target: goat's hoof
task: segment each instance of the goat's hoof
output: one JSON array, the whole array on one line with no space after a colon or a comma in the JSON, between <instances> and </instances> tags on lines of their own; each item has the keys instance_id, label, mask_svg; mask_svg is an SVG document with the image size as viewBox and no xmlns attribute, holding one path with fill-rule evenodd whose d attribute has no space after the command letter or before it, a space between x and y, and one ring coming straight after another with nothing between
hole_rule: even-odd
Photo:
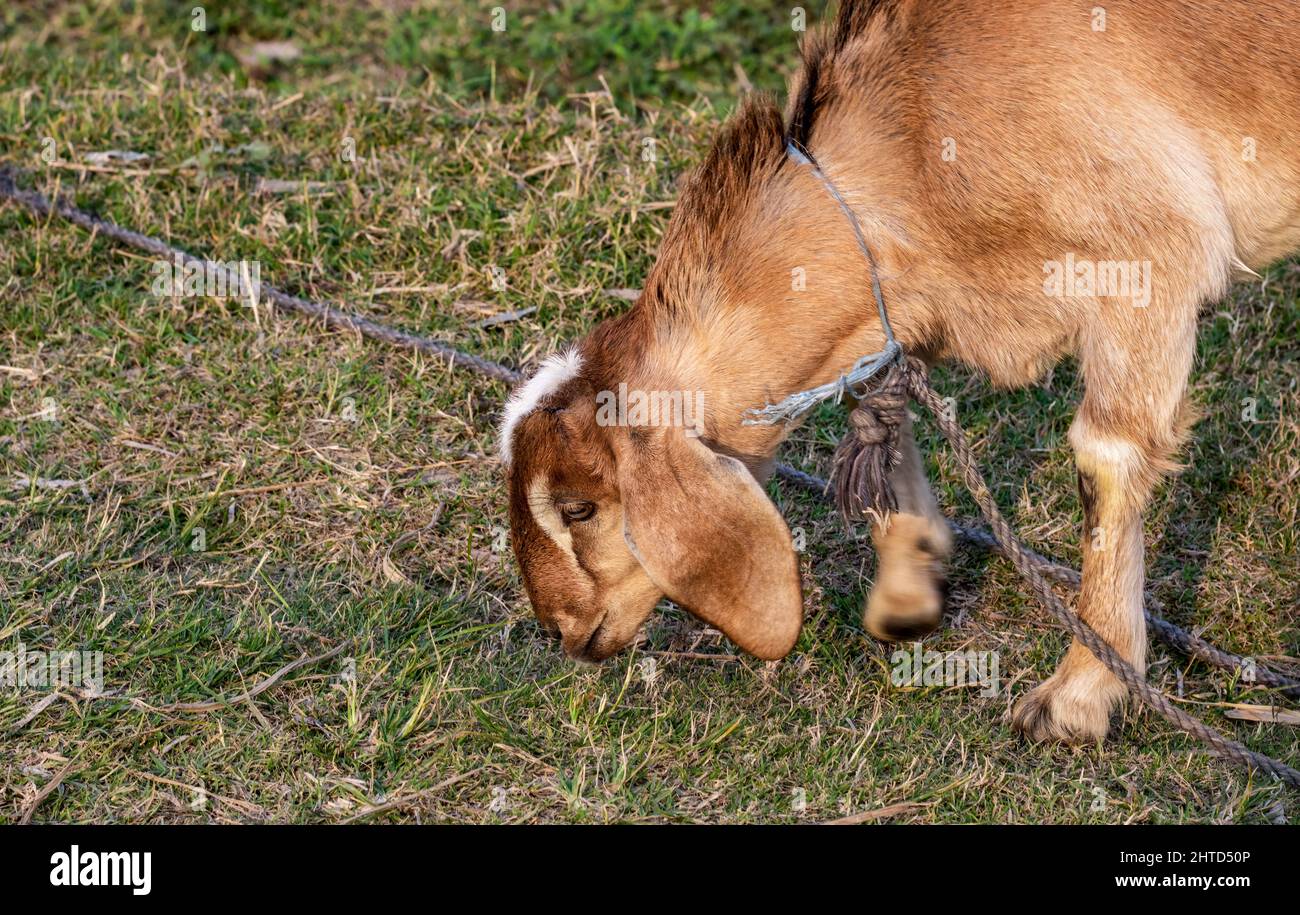
<instances>
[{"instance_id":1,"label":"goat's hoof","mask_svg":"<svg viewBox=\"0 0 1300 915\"><path fill-rule=\"evenodd\" d=\"M894 582L886 582L875 587L869 596L864 614L864 627L876 639L889 642L899 642L916 640L932 632L939 626L945 601L946 588L943 579L922 579L920 575L915 575L904 585Z\"/></svg>"},{"instance_id":2,"label":"goat's hoof","mask_svg":"<svg viewBox=\"0 0 1300 915\"><path fill-rule=\"evenodd\" d=\"M1098 743L1104 740L1109 730L1112 699L1104 690L1080 689L1079 684L1073 684L1054 675L1017 701L1010 715L1011 725L1032 741L1041 742L1051 741L1077 745Z\"/></svg>"}]
</instances>

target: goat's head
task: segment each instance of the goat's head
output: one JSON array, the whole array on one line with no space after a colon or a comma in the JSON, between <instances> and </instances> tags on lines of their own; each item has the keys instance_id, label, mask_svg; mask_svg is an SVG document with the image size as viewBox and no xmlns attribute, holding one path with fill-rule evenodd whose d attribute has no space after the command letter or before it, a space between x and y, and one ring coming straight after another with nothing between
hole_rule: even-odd
<instances>
[{"instance_id":1,"label":"goat's head","mask_svg":"<svg viewBox=\"0 0 1300 915\"><path fill-rule=\"evenodd\" d=\"M706 159L683 189L641 298L629 313L602 323L572 351L552 358L511 398L502 427L501 450L509 481L512 542L535 611L543 623L560 632L569 655L599 661L625 646L664 595L721 630L743 649L763 659L784 657L797 639L803 621L799 569L789 531L755 475L778 445L780 431L741 426L743 410L762 403L773 389L791 390L821 363L844 363L821 342L836 336L826 312L791 287L792 267L814 266L828 300L850 287L821 249L792 254L801 238L826 238L815 219L837 224L834 210L806 219L795 212L815 180L786 162L783 118L769 100L749 100L724 127ZM610 423L599 415L600 398L623 385L646 392L708 387L707 416L690 428L670 422ZM758 354L769 352L778 333L794 354L778 379ZM755 316L787 314L797 303L809 316L799 330L778 317L760 327Z\"/></svg>"},{"instance_id":2,"label":"goat's head","mask_svg":"<svg viewBox=\"0 0 1300 915\"><path fill-rule=\"evenodd\" d=\"M575 349L552 358L515 394L506 410L500 440L508 477L512 543L534 611L545 626L560 633L566 654L578 659L598 662L628 645L661 598L665 595L729 636L741 648L765 660L784 657L797 639L803 617L797 556L783 518L743 462L709 449L692 429L676 424L622 425L601 422L597 401L610 382Z\"/></svg>"}]
</instances>

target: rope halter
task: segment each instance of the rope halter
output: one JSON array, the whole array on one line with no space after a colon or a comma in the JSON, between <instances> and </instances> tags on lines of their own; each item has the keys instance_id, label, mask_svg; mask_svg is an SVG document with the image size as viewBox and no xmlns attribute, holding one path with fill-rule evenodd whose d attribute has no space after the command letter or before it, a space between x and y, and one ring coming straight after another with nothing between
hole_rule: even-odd
<instances>
[{"instance_id":1,"label":"rope halter","mask_svg":"<svg viewBox=\"0 0 1300 915\"><path fill-rule=\"evenodd\" d=\"M881 351L860 357L846 373L823 385L789 395L777 404L747 410L742 425L770 425L797 420L822 402L830 400L840 404L848 394L859 401L850 417L850 430L836 449L832 479L839 508L846 521L896 509L898 504L889 482L889 471L899 462L898 437L905 419L908 396L907 374L918 371L923 375L925 366L913 359L908 359L893 333L884 300L877 262L867 242L856 214L810 154L800 148L791 140L786 143L787 154L798 165L807 166L842 210L853 231L857 243L869 267L872 290L885 338L885 347ZM875 386L867 384L883 374Z\"/></svg>"}]
</instances>

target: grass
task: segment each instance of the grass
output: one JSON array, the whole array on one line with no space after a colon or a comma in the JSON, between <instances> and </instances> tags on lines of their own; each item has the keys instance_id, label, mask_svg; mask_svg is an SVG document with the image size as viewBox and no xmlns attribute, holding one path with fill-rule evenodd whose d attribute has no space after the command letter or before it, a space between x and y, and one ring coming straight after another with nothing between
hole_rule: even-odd
<instances>
[{"instance_id":1,"label":"grass","mask_svg":"<svg viewBox=\"0 0 1300 915\"><path fill-rule=\"evenodd\" d=\"M1150 714L1130 711L1103 748L1026 746L1002 720L1010 701L1050 672L1065 643L1003 562L961 551L953 569L950 617L928 647L999 651L1005 690L990 700L969 689L892 687L888 649L863 635L859 612L874 560L821 505L773 485L774 499L807 540L808 625L793 655L777 665L758 663L675 610L655 618L645 644L599 668L573 666L533 622L503 538L505 520L491 426L504 386L227 299L153 297L151 263L138 254L5 205L0 225L0 649L102 650L107 695L0 691L0 820L85 821L798 822L913 802L902 822L1275 822L1291 815L1283 791L1220 763ZM505 33L491 31L491 4L224 4L194 33L188 3L48 2L0 11L0 158L31 170L28 181L132 227L221 259L259 260L264 281L318 299L347 302L382 320L523 366L627 305L618 291L641 284L682 176L744 83L778 89L796 43L785 13L725 2L706 15L691 4L586 0L510 12ZM1232 650L1264 659L1297 657L1300 273L1284 264L1206 314L1193 391L1203 413L1183 476L1161 487L1149 520L1150 580L1175 619ZM941 375L1014 522L1032 546L1076 562L1080 513L1065 433L1079 386L1068 364L1034 389L1004 394L955 369ZM1227 720L1217 702L1267 700L1259 690L1155 646L1150 678L1222 729L1279 758L1300 759L1296 730ZM784 460L823 472L841 421L827 411L785 447ZM973 514L945 452L925 430L943 505L959 517ZM238 696L296 659L339 650L246 699L198 713L168 706ZM265 66L239 62L253 41L291 41L300 56ZM86 166L88 153L113 149L149 153L142 162ZM482 329L482 318L530 306L528 317ZM266 193L261 179L323 184ZM16 482L33 478L74 481L60 490ZM1257 420L1242 421L1243 398L1255 398Z\"/></svg>"}]
</instances>

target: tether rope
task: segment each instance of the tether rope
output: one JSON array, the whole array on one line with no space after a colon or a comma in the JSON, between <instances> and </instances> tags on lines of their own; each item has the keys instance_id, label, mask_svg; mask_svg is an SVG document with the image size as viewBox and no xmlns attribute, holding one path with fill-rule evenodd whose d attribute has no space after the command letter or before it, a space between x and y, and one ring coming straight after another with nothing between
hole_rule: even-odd
<instances>
[{"instance_id":1,"label":"tether rope","mask_svg":"<svg viewBox=\"0 0 1300 915\"><path fill-rule=\"evenodd\" d=\"M1172 723L1208 744L1221 754L1247 767L1257 767L1300 789L1300 771L1225 737L1206 724L1183 710L1156 688L1085 621L1059 599L998 508L979 468L964 432L948 412L943 401L930 383L922 364L910 359L903 368L912 397L926 406L952 448L966 484L985 517L1005 556L1031 585L1048 611L1097 657L1131 692Z\"/></svg>"},{"instance_id":2,"label":"tether rope","mask_svg":"<svg viewBox=\"0 0 1300 915\"><path fill-rule=\"evenodd\" d=\"M263 284L259 294L281 308L311 317L334 329L353 331L367 337L400 347L419 351L445 360L453 366L464 365L480 374L510 383L517 383L521 378L520 373L503 365L462 352L444 343L390 328L364 317L323 304L288 294ZM122 227L87 213L62 201L52 202L42 194L17 188L11 170L0 168L0 196L9 198L42 216L57 215L85 229L169 260L179 259L187 265L199 265L210 271L222 272L234 288L239 288L240 273L226 265L207 260L159 240Z\"/></svg>"}]
</instances>

